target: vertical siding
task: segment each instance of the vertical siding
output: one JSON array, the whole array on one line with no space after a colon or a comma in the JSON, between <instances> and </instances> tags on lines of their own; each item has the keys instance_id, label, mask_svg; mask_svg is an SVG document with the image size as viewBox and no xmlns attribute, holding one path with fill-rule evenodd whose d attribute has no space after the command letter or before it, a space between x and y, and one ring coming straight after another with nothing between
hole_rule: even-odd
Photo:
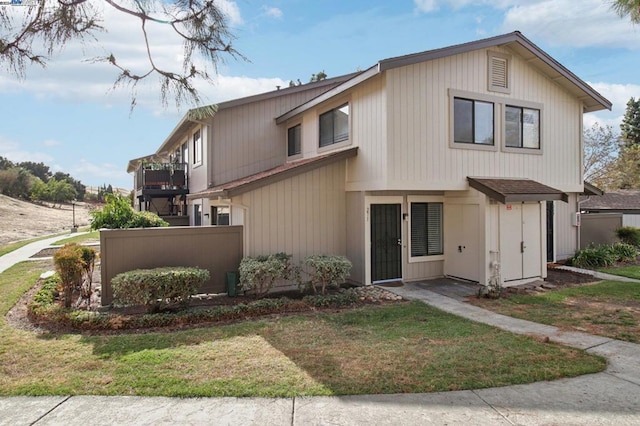
<instances>
[{"instance_id":1,"label":"vertical siding","mask_svg":"<svg viewBox=\"0 0 640 426\"><path fill-rule=\"evenodd\" d=\"M389 70L386 76L389 111L388 181L386 189L397 189L421 186L427 189L465 189L467 176L527 177L567 191L581 185L581 163L580 134L582 116L581 103L566 91L515 54L505 51L512 57L512 94L506 95L487 91L487 50L481 50ZM514 153L448 148L451 122L449 88L513 100L514 105L521 101L543 104L541 142L543 155ZM501 143L501 125L496 130L497 144ZM496 113L502 116L499 107Z\"/></svg>"},{"instance_id":2,"label":"vertical siding","mask_svg":"<svg viewBox=\"0 0 640 426\"><path fill-rule=\"evenodd\" d=\"M342 161L245 193L236 202L241 202L247 209L248 219L245 223L246 242L247 246L246 255L252 256L280 252L286 252L294 255L294 263L311 254L335 254L346 255L346 198L344 188L345 165Z\"/></svg>"},{"instance_id":3,"label":"vertical siding","mask_svg":"<svg viewBox=\"0 0 640 426\"><path fill-rule=\"evenodd\" d=\"M210 121L210 127L212 134L209 140L208 162L210 179L213 184L217 185L273 168L284 163L286 158L286 127L276 125L275 118L326 91L325 87L280 96L220 110Z\"/></svg>"},{"instance_id":4,"label":"vertical siding","mask_svg":"<svg viewBox=\"0 0 640 426\"><path fill-rule=\"evenodd\" d=\"M346 192L346 228L347 232L346 251L347 258L351 261L353 265L350 278L353 282L365 284L365 260L366 252L365 247L364 192Z\"/></svg>"},{"instance_id":5,"label":"vertical siding","mask_svg":"<svg viewBox=\"0 0 640 426\"><path fill-rule=\"evenodd\" d=\"M573 225L573 220L577 211L577 194L569 194L569 202L554 201L554 219L555 227L554 231L555 247L555 254L556 260L564 260L574 255L577 248L577 241L579 228Z\"/></svg>"}]
</instances>

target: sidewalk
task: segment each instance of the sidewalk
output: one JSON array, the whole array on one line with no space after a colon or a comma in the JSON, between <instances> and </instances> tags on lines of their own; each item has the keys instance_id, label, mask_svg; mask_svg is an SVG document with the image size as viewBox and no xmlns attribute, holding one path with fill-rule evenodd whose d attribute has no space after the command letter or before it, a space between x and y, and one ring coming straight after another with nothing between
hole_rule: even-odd
<instances>
[{"instance_id":1,"label":"sidewalk","mask_svg":"<svg viewBox=\"0 0 640 426\"><path fill-rule=\"evenodd\" d=\"M517 425L565 424L582 425L640 425L640 345L577 332L565 332L554 327L503 316L430 291L415 284L406 284L401 287L385 288L408 299L416 299L448 312L516 333L547 336L551 341L586 350L606 357L610 361L606 372L555 381L477 390L421 394L375 395L335 397L255 398L195 398L191 399L118 396L0 397L0 425L155 425L159 424L224 425L424 425L432 424ZM0 258L0 272L64 237L60 236L31 244Z\"/></svg>"}]
</instances>

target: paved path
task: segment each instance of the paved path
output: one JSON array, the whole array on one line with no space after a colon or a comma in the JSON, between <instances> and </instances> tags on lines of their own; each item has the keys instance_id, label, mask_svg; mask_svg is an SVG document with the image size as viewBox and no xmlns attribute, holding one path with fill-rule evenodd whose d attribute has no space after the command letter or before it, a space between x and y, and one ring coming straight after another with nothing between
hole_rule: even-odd
<instances>
[{"instance_id":1,"label":"paved path","mask_svg":"<svg viewBox=\"0 0 640 426\"><path fill-rule=\"evenodd\" d=\"M407 298L416 299L451 313L516 333L546 336L553 341L607 357L609 364L605 372L549 382L477 390L421 394L375 395L336 397L256 398L200 398L188 399L172 398L76 396L44 397L0 397L0 425L83 425L271 425L498 425L640 425L640 345L582 333L561 331L557 328L499 315L431 291L415 283L388 289ZM22 248L20 254L0 256L0 272L7 268L6 264L25 259L61 237L57 237Z\"/></svg>"}]
</instances>

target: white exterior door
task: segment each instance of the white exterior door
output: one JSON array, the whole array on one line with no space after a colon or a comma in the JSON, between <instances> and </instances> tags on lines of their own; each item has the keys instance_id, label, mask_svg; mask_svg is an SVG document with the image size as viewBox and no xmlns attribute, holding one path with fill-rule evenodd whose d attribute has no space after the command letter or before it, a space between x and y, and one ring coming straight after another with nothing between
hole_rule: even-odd
<instances>
[{"instance_id":1,"label":"white exterior door","mask_svg":"<svg viewBox=\"0 0 640 426\"><path fill-rule=\"evenodd\" d=\"M467 280L478 282L480 281L480 269L479 260L480 256L479 247L480 226L479 219L479 206L472 204L445 204L444 208L445 246L445 256L444 269L445 275L460 278Z\"/></svg>"},{"instance_id":2,"label":"white exterior door","mask_svg":"<svg viewBox=\"0 0 640 426\"><path fill-rule=\"evenodd\" d=\"M541 214L540 203L521 204L508 204L500 207L500 237L501 271L503 281L512 281L541 276Z\"/></svg>"}]
</instances>

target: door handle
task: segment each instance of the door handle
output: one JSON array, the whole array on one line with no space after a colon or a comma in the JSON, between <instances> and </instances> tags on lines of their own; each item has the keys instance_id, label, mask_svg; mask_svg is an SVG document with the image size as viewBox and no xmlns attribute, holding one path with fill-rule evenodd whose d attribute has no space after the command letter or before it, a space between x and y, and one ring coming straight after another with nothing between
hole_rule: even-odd
<instances>
[{"instance_id":1,"label":"door handle","mask_svg":"<svg viewBox=\"0 0 640 426\"><path fill-rule=\"evenodd\" d=\"M526 248L525 243L524 245L524 241L521 241L521 253L524 253Z\"/></svg>"},{"instance_id":2,"label":"door handle","mask_svg":"<svg viewBox=\"0 0 640 426\"><path fill-rule=\"evenodd\" d=\"M397 239L397 245L402 245L401 239Z\"/></svg>"}]
</instances>

